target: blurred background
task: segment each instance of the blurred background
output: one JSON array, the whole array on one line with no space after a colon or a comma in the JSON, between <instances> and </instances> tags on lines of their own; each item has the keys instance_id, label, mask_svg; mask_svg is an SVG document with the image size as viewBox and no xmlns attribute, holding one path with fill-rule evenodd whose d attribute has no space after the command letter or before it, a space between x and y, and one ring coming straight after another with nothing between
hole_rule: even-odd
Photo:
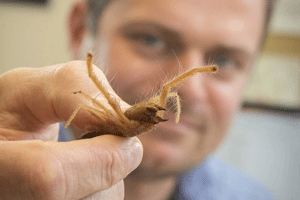
<instances>
[{"instance_id":1,"label":"blurred background","mask_svg":"<svg viewBox=\"0 0 300 200\"><path fill-rule=\"evenodd\" d=\"M271 23L270 32L262 53L256 63L250 83L244 96L243 108L236 116L229 135L214 156L229 164L233 165L267 187L279 200L300 200L300 0L278 0ZM40 67L69 61L71 59L69 54L66 33L66 20L69 8L74 0L0 0L0 74L17 67Z\"/></svg>"}]
</instances>

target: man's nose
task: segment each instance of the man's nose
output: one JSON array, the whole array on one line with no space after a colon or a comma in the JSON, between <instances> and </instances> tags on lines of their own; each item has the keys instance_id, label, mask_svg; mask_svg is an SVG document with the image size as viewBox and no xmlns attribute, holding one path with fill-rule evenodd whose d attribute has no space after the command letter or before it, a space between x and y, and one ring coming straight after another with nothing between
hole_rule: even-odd
<instances>
[{"instance_id":1,"label":"man's nose","mask_svg":"<svg viewBox=\"0 0 300 200\"><path fill-rule=\"evenodd\" d=\"M193 109L204 103L208 99L207 88L208 84L207 83L207 78L205 73L199 73L188 78L181 83L179 85L177 92L181 99L182 108L187 107L190 109ZM183 54L176 56L174 61L177 62L177 66L173 66L174 73L182 73L190 70L196 67L203 67L205 64L205 62L203 54L197 50L191 49Z\"/></svg>"}]
</instances>

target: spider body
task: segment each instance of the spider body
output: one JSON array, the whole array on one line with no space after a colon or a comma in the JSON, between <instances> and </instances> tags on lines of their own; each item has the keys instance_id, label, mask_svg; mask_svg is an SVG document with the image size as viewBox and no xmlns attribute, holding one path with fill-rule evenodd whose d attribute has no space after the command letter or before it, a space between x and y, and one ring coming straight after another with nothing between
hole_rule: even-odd
<instances>
[{"instance_id":1,"label":"spider body","mask_svg":"<svg viewBox=\"0 0 300 200\"><path fill-rule=\"evenodd\" d=\"M155 127L155 125L161 122L167 121L167 119L163 119L156 114L160 110L165 110L165 109L152 102L143 101L139 103L132 106L125 111L124 114L129 120L129 122L120 124L116 123L110 120L106 120L106 123L101 124L97 125L90 125L87 127L88 133L83 136L82 139L90 138L101 135L108 134L118 135L119 136L132 137L151 130Z\"/></svg>"},{"instance_id":2,"label":"spider body","mask_svg":"<svg viewBox=\"0 0 300 200\"><path fill-rule=\"evenodd\" d=\"M165 105L168 98L175 97L177 101L177 115L176 122L178 123L180 115L180 106L179 97L176 92L170 93L170 89L189 77L201 72L217 72L217 66L209 66L198 68L194 68L176 77L172 80L164 85L161 90L160 95L153 97L148 100L145 100L130 107L123 113L117 101L113 98L110 95L102 84L93 73L92 68L92 54L88 52L86 61L89 76L97 87L107 100L109 104L115 112L117 116L113 115L110 111L99 102L81 91L75 92L73 94L80 94L91 101L95 107L91 107L84 105L79 105L70 117L65 126L65 129L75 117L78 111L82 108L86 110L95 117L104 122L100 124L91 124L85 127L87 133L80 138L90 138L106 134L111 134L126 137L132 137L152 130L158 123L167 121L167 119L163 119L163 114L165 110Z\"/></svg>"}]
</instances>

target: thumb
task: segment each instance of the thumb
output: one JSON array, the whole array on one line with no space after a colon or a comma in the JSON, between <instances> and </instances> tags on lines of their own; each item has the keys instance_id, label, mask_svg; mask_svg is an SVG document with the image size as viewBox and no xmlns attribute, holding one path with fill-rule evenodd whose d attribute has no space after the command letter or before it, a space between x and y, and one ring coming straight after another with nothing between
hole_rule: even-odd
<instances>
[{"instance_id":1,"label":"thumb","mask_svg":"<svg viewBox=\"0 0 300 200\"><path fill-rule=\"evenodd\" d=\"M124 190L124 181L122 180L110 188L106 190L99 191L81 199L82 200L116 200L121 199L119 200L124 200L125 193Z\"/></svg>"},{"instance_id":2,"label":"thumb","mask_svg":"<svg viewBox=\"0 0 300 200\"><path fill-rule=\"evenodd\" d=\"M64 171L65 183L67 189L64 191L66 199L78 199L102 190L106 190L122 180L141 163L142 153L143 152L141 143L137 137L130 138L126 138L110 135L103 135L105 136L97 137L92 139L80 140L64 143L51 143L56 146L55 151Z\"/></svg>"}]
</instances>

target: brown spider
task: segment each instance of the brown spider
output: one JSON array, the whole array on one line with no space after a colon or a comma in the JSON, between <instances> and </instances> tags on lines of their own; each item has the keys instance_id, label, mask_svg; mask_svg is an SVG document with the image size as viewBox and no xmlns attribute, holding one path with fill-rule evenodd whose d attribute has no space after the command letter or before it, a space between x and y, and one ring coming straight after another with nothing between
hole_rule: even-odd
<instances>
[{"instance_id":1,"label":"brown spider","mask_svg":"<svg viewBox=\"0 0 300 200\"><path fill-rule=\"evenodd\" d=\"M89 125L86 127L87 133L80 138L90 138L106 134L111 134L126 137L132 137L151 130L160 122L164 122L168 120L163 118L164 109L166 102L169 97L176 97L177 103L177 113L176 122L178 123L180 115L180 106L179 97L176 92L170 94L170 89L189 77L201 72L215 72L218 70L217 66L209 66L198 68L194 68L176 77L172 80L164 85L161 90L160 95L153 97L148 100L145 100L130 107L123 113L117 101L113 98L111 96L92 71L92 61L93 55L88 52L86 60L89 76L96 86L104 96L115 112L117 116L113 115L111 111L104 107L99 101L80 91L73 93L76 94L80 94L91 101L96 108L80 104L77 108L66 122L65 128L67 128L78 112L81 108L85 109L94 116L105 123L94 125Z\"/></svg>"}]
</instances>

